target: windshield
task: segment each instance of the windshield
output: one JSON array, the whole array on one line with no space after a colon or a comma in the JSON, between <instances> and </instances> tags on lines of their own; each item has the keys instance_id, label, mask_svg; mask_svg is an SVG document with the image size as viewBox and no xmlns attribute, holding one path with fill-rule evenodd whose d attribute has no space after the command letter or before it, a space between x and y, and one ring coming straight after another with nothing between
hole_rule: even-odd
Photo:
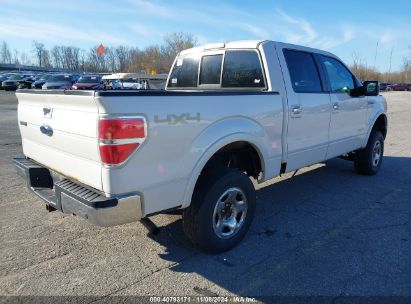
<instances>
[{"instance_id":1,"label":"windshield","mask_svg":"<svg viewBox=\"0 0 411 304\"><path fill-rule=\"evenodd\" d=\"M136 79L130 78L122 80L123 83L136 83L137 82Z\"/></svg>"},{"instance_id":2,"label":"windshield","mask_svg":"<svg viewBox=\"0 0 411 304\"><path fill-rule=\"evenodd\" d=\"M11 76L10 76L8 80L18 80L22 79L22 76L20 75L13 75Z\"/></svg>"},{"instance_id":3,"label":"windshield","mask_svg":"<svg viewBox=\"0 0 411 304\"><path fill-rule=\"evenodd\" d=\"M101 77L99 76L81 76L77 82L78 83L99 83L101 79Z\"/></svg>"},{"instance_id":4,"label":"windshield","mask_svg":"<svg viewBox=\"0 0 411 304\"><path fill-rule=\"evenodd\" d=\"M70 80L70 75L53 75L55 76L51 76L46 80L49 82L69 82Z\"/></svg>"},{"instance_id":5,"label":"windshield","mask_svg":"<svg viewBox=\"0 0 411 304\"><path fill-rule=\"evenodd\" d=\"M51 76L47 75L42 75L38 77L37 76L36 81L45 81Z\"/></svg>"}]
</instances>

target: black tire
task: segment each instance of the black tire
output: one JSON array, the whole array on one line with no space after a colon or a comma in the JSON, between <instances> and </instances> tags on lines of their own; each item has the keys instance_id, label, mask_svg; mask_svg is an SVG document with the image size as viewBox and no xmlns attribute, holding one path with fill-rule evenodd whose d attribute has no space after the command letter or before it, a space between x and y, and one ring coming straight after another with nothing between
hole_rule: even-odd
<instances>
[{"instance_id":1,"label":"black tire","mask_svg":"<svg viewBox=\"0 0 411 304\"><path fill-rule=\"evenodd\" d=\"M354 166L357 173L364 175L374 175L378 172L381 165L383 159L384 147L384 138L381 132L377 130L372 130L372 131L368 140L367 145L364 149L356 151L354 159ZM376 150L380 149L380 156L377 161L375 155Z\"/></svg>"},{"instance_id":2,"label":"black tire","mask_svg":"<svg viewBox=\"0 0 411 304\"><path fill-rule=\"evenodd\" d=\"M194 245L205 251L212 253L220 253L229 250L235 246L243 239L251 224L255 209L256 202L254 186L248 176L239 170L225 167L213 168L201 175L197 183L190 206L183 210L183 228L185 233ZM245 214L239 213L234 213L230 207L228 212L223 211L223 214L228 215L230 211L232 215L238 214L232 217L238 222L238 217L243 218L237 229L233 229L233 234L223 238L219 236L216 227L220 221L218 218L221 213L216 214L217 204L219 202L226 206L229 200L227 195L223 196L228 191L232 191L236 189L242 190L236 197L241 197L245 196L245 200L247 207Z\"/></svg>"}]
</instances>

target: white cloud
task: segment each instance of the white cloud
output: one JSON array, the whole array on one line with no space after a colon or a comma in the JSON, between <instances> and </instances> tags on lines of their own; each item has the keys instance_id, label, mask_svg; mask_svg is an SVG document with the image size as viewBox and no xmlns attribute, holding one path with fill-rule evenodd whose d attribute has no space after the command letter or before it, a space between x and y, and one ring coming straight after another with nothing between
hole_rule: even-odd
<instances>
[{"instance_id":1,"label":"white cloud","mask_svg":"<svg viewBox=\"0 0 411 304\"><path fill-rule=\"evenodd\" d=\"M127 0L128 4L132 6L136 9L140 11L144 12L144 14L148 14L157 16L162 17L170 17L174 15L173 10L161 4L156 1L150 0L152 1L144 0Z\"/></svg>"},{"instance_id":2,"label":"white cloud","mask_svg":"<svg viewBox=\"0 0 411 304\"><path fill-rule=\"evenodd\" d=\"M26 18L22 19L18 18L0 18L0 24L3 24L0 28L0 34L5 36L26 38L32 40L40 40L46 42L53 42L59 44L64 44L71 43L74 41L83 41L93 43L98 43L102 42L107 43L118 44L127 43L126 39L119 37L118 33L109 33L100 31L92 30L79 29L75 27L65 26L58 24L49 22L32 20Z\"/></svg>"},{"instance_id":3,"label":"white cloud","mask_svg":"<svg viewBox=\"0 0 411 304\"><path fill-rule=\"evenodd\" d=\"M351 29L346 28L345 30L344 28L343 38L343 42L346 43L352 40L353 38L354 40L354 31Z\"/></svg>"},{"instance_id":4,"label":"white cloud","mask_svg":"<svg viewBox=\"0 0 411 304\"><path fill-rule=\"evenodd\" d=\"M278 9L276 11L276 22L275 26L277 29L276 34L283 37L286 42L305 45L325 49L331 49L349 42L355 38L355 32L352 28L348 27L343 28L336 32L336 34L326 34L315 28L312 23L305 19L292 16L282 10Z\"/></svg>"},{"instance_id":5,"label":"white cloud","mask_svg":"<svg viewBox=\"0 0 411 304\"><path fill-rule=\"evenodd\" d=\"M151 37L157 35L159 35L159 32L152 30L154 29L150 26L145 24L133 22L133 23L128 24L128 28L132 30L135 33L141 36L147 37Z\"/></svg>"},{"instance_id":6,"label":"white cloud","mask_svg":"<svg viewBox=\"0 0 411 304\"><path fill-rule=\"evenodd\" d=\"M243 29L247 31L255 36L259 37L257 38L268 39L269 37L269 36L268 32L260 27L248 23L242 22L237 22L233 24L233 25Z\"/></svg>"},{"instance_id":7,"label":"white cloud","mask_svg":"<svg viewBox=\"0 0 411 304\"><path fill-rule=\"evenodd\" d=\"M298 18L293 17L287 14L283 11L277 8L276 12L278 17L286 23L297 26L294 30L298 30L299 34L294 33L296 32L291 31L286 34L291 41L289 42L296 43L309 43L315 40L318 36L318 34L310 23L304 19Z\"/></svg>"},{"instance_id":8,"label":"white cloud","mask_svg":"<svg viewBox=\"0 0 411 304\"><path fill-rule=\"evenodd\" d=\"M384 33L380 36L379 41L383 44L390 44L393 40L393 35L390 33L386 32Z\"/></svg>"}]
</instances>

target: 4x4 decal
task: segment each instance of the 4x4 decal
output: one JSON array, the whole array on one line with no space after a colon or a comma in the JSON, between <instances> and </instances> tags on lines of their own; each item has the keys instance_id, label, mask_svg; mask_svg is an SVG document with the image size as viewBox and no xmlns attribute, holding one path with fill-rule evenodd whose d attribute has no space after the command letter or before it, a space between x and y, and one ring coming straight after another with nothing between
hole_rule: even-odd
<instances>
[{"instance_id":1,"label":"4x4 decal","mask_svg":"<svg viewBox=\"0 0 411 304\"><path fill-rule=\"evenodd\" d=\"M159 115L155 115L154 118L154 122L157 123L166 123L171 125L175 125L179 123L184 124L190 122L188 121L196 122L200 122L201 118L200 117L200 113L196 113L195 115L191 115L188 113L184 113L179 115L173 114L169 114L164 118L160 118Z\"/></svg>"}]
</instances>

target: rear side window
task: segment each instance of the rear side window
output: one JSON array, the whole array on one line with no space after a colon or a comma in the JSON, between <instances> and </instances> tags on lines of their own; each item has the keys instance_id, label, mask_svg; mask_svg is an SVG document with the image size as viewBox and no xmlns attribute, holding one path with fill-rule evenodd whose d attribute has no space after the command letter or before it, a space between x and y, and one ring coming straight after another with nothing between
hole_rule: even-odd
<instances>
[{"instance_id":1,"label":"rear side window","mask_svg":"<svg viewBox=\"0 0 411 304\"><path fill-rule=\"evenodd\" d=\"M305 52L298 51L292 50L284 50L284 53L288 69L290 74L293 90L298 93L309 93L322 92L322 88L320 78L317 67L314 61L312 54Z\"/></svg>"},{"instance_id":2,"label":"rear side window","mask_svg":"<svg viewBox=\"0 0 411 304\"><path fill-rule=\"evenodd\" d=\"M200 85L209 84L215 84L219 85L220 83L221 71L221 66L223 55L211 55L209 56L203 56L202 59L200 71L199 83Z\"/></svg>"},{"instance_id":3,"label":"rear side window","mask_svg":"<svg viewBox=\"0 0 411 304\"><path fill-rule=\"evenodd\" d=\"M177 58L177 59L169 78L168 86L171 87L187 88L192 87L197 87L198 68L199 62L199 56L193 57L188 56Z\"/></svg>"},{"instance_id":4,"label":"rear side window","mask_svg":"<svg viewBox=\"0 0 411 304\"><path fill-rule=\"evenodd\" d=\"M258 54L256 51L250 51L237 50L233 51L226 51L225 56L223 67L222 82L222 87L231 88L238 88L243 87L248 88L252 87L261 88L265 88L265 83L262 69Z\"/></svg>"}]
</instances>

